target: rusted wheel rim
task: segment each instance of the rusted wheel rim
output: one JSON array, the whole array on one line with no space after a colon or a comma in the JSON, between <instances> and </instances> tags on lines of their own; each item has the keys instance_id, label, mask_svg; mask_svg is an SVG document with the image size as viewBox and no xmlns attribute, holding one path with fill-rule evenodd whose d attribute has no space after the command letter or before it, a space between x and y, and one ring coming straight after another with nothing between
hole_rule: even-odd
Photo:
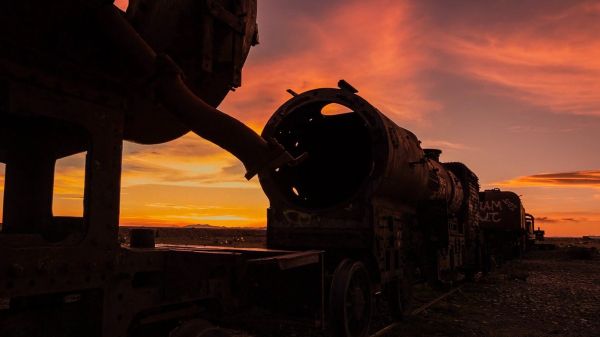
<instances>
[{"instance_id":1,"label":"rusted wheel rim","mask_svg":"<svg viewBox=\"0 0 600 337\"><path fill-rule=\"evenodd\" d=\"M341 262L334 273L331 287L330 302L330 306L333 332L335 336L352 337L361 337L367 335L371 319L372 299L370 279L366 268L363 263L347 259Z\"/></svg>"}]
</instances>

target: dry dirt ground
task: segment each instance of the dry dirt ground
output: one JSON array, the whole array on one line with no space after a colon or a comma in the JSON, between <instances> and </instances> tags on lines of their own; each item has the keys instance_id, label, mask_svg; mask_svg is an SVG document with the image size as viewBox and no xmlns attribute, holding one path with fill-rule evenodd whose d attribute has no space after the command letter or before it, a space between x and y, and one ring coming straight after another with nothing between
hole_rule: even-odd
<instances>
[{"instance_id":1,"label":"dry dirt ground","mask_svg":"<svg viewBox=\"0 0 600 337\"><path fill-rule=\"evenodd\" d=\"M487 336L491 337L536 336L600 336L600 258L598 254L600 240L588 240L565 238L550 238L543 242L557 246L552 250L535 250L528 253L522 258L508 262L474 283L465 283L460 290L417 315L409 317L382 336L390 337L397 336L409 337L424 336ZM250 230L204 229L158 229L158 243L182 244L231 245L241 247L264 247L264 230ZM444 292L425 288L416 292L416 307ZM372 334L391 323L381 311L373 322ZM307 336L301 332L284 328L278 332L270 329L268 336ZM127 241L127 228L121 231L122 240ZM314 332L309 335L322 335Z\"/></svg>"},{"instance_id":2,"label":"dry dirt ground","mask_svg":"<svg viewBox=\"0 0 600 337\"><path fill-rule=\"evenodd\" d=\"M156 235L156 243L163 244L179 244L202 245L228 246L250 248L265 247L265 239L266 233L265 229L222 228L220 227L198 228L155 227ZM132 227L123 227L119 228L119 240L123 243L127 243L129 238L129 232Z\"/></svg>"},{"instance_id":3,"label":"dry dirt ground","mask_svg":"<svg viewBox=\"0 0 600 337\"><path fill-rule=\"evenodd\" d=\"M520 260L511 261L475 283L466 284L456 293L419 315L412 317L384 336L488 336L492 337L527 336L600 336L600 259L595 251L572 247L600 247L600 242L585 242L575 239L552 239L545 241L557 244L559 249L546 251L532 251Z\"/></svg>"}]
</instances>

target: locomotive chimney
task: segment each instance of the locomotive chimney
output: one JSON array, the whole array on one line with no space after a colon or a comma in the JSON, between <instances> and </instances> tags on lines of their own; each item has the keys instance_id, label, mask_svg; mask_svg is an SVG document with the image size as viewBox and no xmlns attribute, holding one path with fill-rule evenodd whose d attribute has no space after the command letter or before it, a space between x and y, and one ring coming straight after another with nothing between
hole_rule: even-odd
<instances>
[{"instance_id":1,"label":"locomotive chimney","mask_svg":"<svg viewBox=\"0 0 600 337\"><path fill-rule=\"evenodd\" d=\"M428 159L435 160L433 161L439 162L440 156L442 152L440 149L424 149L425 157Z\"/></svg>"}]
</instances>

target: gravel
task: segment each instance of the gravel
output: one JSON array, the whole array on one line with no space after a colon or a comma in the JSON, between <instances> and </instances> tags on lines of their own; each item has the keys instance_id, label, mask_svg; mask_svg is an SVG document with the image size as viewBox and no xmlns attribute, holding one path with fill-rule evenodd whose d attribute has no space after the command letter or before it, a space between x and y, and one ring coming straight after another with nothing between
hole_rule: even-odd
<instances>
[{"instance_id":1,"label":"gravel","mask_svg":"<svg viewBox=\"0 0 600 337\"><path fill-rule=\"evenodd\" d=\"M488 336L492 337L525 336L600 336L600 258L593 248L578 246L570 240L556 241L559 249L548 251L532 251L523 259L509 262L478 282L467 284L457 293L429 309L420 316L411 318L403 322L386 336ZM574 250L589 249L591 254L573 254Z\"/></svg>"}]
</instances>

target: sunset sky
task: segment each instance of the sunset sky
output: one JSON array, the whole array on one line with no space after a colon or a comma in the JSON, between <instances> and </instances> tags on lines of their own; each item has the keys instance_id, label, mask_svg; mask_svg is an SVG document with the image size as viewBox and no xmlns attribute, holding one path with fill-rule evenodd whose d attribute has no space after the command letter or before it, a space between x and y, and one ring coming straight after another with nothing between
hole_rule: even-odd
<instances>
[{"instance_id":1,"label":"sunset sky","mask_svg":"<svg viewBox=\"0 0 600 337\"><path fill-rule=\"evenodd\" d=\"M465 162L479 177L483 188L497 187L515 191L522 196L527 211L535 215L540 226L551 236L600 235L600 37L600 1L458 1L258 0L260 44L252 49L244 69L242 87L229 94L220 108L259 131L273 112L290 97L284 90L290 88L297 92L336 84L342 77L358 89L360 94L399 125L415 133L425 146L443 149L442 160ZM125 147L121 215L121 224L182 225L200 223L233 226L265 226L267 202L256 178L247 183L242 165L231 155L191 133L173 142L152 146L127 143ZM81 213L83 155L59 161L54 208L56 216ZM0 166L0 187L3 183L4 166ZM126 1L116 1L124 8Z\"/></svg>"}]
</instances>

